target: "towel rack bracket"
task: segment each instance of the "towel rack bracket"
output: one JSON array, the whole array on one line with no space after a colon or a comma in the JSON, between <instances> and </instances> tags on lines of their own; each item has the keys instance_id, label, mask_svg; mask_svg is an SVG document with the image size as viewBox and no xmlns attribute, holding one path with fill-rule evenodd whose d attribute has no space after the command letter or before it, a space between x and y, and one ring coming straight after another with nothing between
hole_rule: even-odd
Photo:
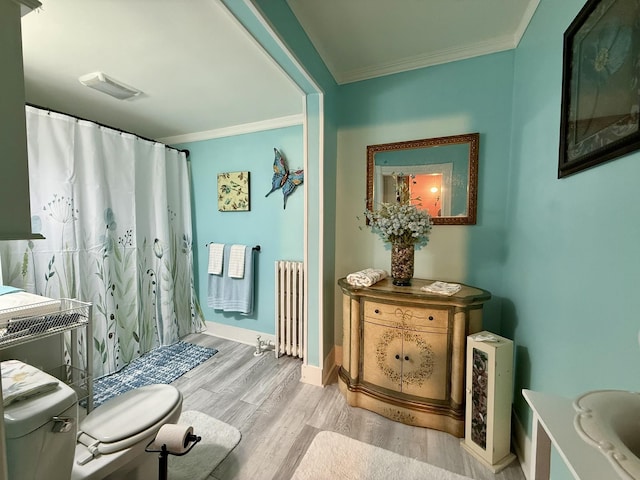
<instances>
[{"instance_id":1,"label":"towel rack bracket","mask_svg":"<svg viewBox=\"0 0 640 480\"><path fill-rule=\"evenodd\" d=\"M257 246L252 247L252 250L260 252L261 250L261 246L259 245L255 245ZM210 242L205 244L205 248L209 247L210 244L215 242Z\"/></svg>"}]
</instances>

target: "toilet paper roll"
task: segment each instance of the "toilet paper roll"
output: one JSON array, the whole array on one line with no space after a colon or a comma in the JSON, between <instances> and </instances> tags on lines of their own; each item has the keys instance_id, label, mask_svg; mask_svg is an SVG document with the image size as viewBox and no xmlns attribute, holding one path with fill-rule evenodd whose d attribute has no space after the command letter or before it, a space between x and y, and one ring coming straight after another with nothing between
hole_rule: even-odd
<instances>
[{"instance_id":1,"label":"toilet paper roll","mask_svg":"<svg viewBox=\"0 0 640 480\"><path fill-rule=\"evenodd\" d=\"M165 445L168 452L175 454L183 454L188 450L190 439L189 441L189 436L193 434L193 426L174 424L164 424L159 430L153 443L153 449L161 450L163 445Z\"/></svg>"}]
</instances>

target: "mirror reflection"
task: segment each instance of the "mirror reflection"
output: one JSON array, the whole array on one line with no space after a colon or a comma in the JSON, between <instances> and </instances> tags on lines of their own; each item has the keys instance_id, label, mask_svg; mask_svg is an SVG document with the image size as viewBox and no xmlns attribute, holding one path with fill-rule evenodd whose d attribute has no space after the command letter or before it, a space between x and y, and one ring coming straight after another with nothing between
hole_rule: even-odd
<instances>
[{"instance_id":1,"label":"mirror reflection","mask_svg":"<svg viewBox=\"0 0 640 480\"><path fill-rule=\"evenodd\" d=\"M383 202L389 203L399 201L398 193L403 185L410 193L411 203L428 211L432 218L434 224L476 224L477 170L479 133L367 146L367 209L371 210L376 205Z\"/></svg>"}]
</instances>

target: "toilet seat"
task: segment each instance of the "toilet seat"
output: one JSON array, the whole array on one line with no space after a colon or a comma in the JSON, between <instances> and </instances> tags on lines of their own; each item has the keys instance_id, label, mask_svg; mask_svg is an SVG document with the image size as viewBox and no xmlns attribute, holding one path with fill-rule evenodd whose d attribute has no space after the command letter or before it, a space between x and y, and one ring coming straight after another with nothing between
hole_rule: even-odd
<instances>
[{"instance_id":1,"label":"toilet seat","mask_svg":"<svg viewBox=\"0 0 640 480\"><path fill-rule=\"evenodd\" d=\"M182 402L182 395L178 389L170 385L154 384L131 390L109 400L90 413L80 424L77 438L78 442L86 446L91 454L77 461L82 465L98 455L113 453L128 448L146 438L155 434L160 427L175 413L175 408Z\"/></svg>"}]
</instances>

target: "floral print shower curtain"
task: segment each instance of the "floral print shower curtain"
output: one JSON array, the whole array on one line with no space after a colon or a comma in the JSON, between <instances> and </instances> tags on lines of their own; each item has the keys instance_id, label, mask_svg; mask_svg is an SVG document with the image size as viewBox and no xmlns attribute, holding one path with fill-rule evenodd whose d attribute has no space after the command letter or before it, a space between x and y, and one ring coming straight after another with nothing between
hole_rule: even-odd
<instances>
[{"instance_id":1,"label":"floral print shower curtain","mask_svg":"<svg viewBox=\"0 0 640 480\"><path fill-rule=\"evenodd\" d=\"M72 298L93 303L94 373L96 377L116 371L156 346L172 344L185 335L202 330L204 322L196 297L193 281L192 239L189 172L185 154L157 143L65 115L27 106L27 126L32 222L33 233L42 233L46 240L0 242L5 283L51 298Z\"/></svg>"}]
</instances>

